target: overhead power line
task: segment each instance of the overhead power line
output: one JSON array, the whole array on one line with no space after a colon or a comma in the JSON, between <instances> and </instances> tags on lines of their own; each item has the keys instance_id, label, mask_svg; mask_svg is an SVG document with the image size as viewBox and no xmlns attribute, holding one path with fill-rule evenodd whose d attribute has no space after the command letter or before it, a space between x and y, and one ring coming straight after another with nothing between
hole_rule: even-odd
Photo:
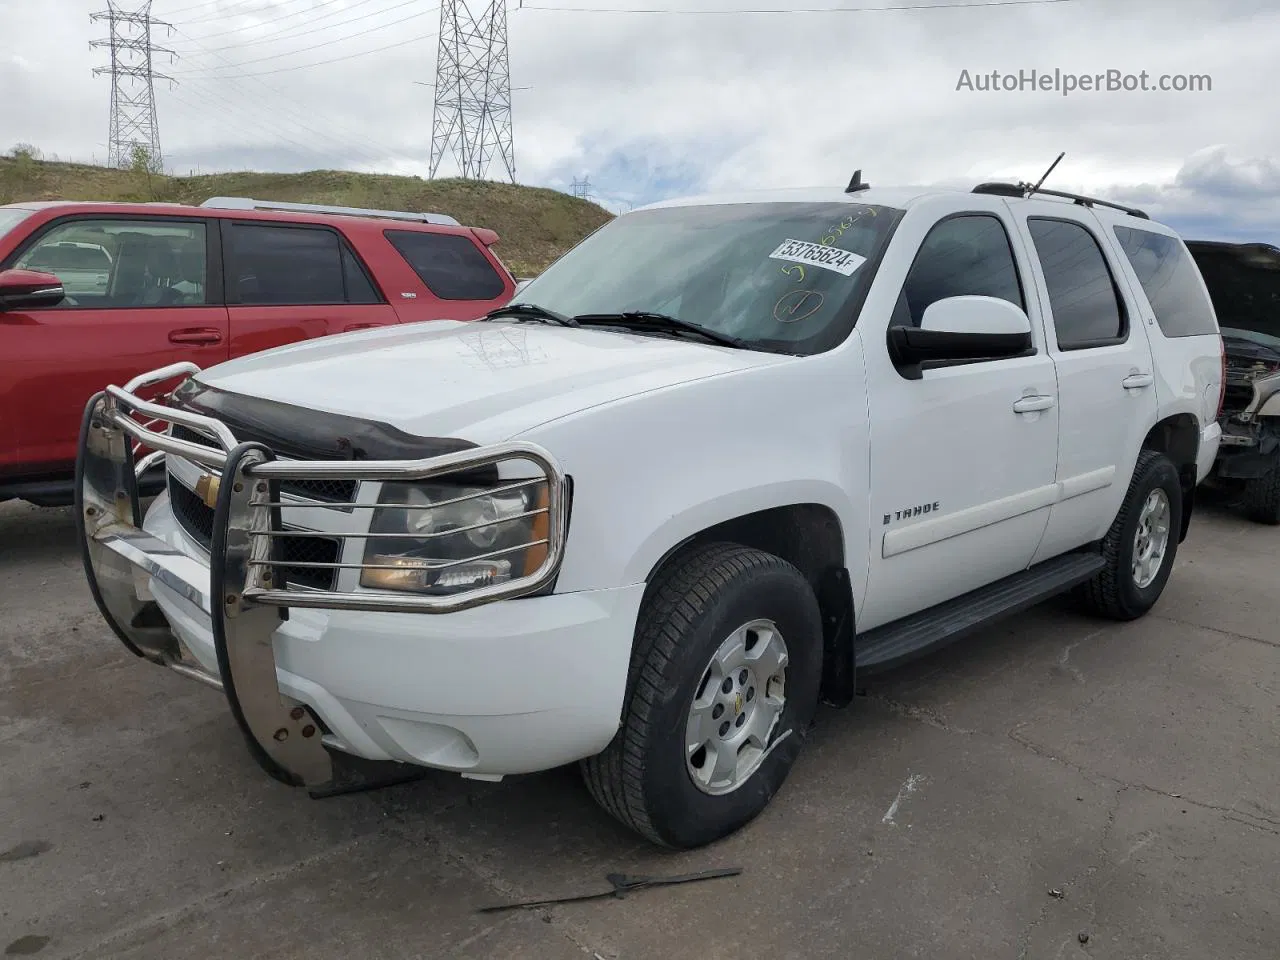
<instances>
[{"instance_id":1,"label":"overhead power line","mask_svg":"<svg viewBox=\"0 0 1280 960\"><path fill-rule=\"evenodd\" d=\"M262 115L261 105L264 101L272 105L272 118L280 117L291 122L313 136L328 140L350 152L362 153L376 161L391 157L411 163L420 162L418 157L409 155L372 139L366 131L345 130L346 139L332 135L344 133L343 128L332 115L326 117L322 130L317 130L307 124L315 121L313 106L307 106L287 96L278 85L265 80L253 79L252 83L257 85L258 91L248 89L249 84L236 77L218 76L216 80L219 88L227 87L246 104L250 105L260 120ZM198 79L187 79L180 81L187 85L195 85L196 92L206 82ZM175 34L200 47L200 42L176 29ZM236 65L220 54L208 51L216 58L233 67ZM369 149L370 146L382 151L381 156ZM281 101L294 109L285 109L280 106Z\"/></svg>"},{"instance_id":2,"label":"overhead power line","mask_svg":"<svg viewBox=\"0 0 1280 960\"><path fill-rule=\"evenodd\" d=\"M344 0L319 0L306 9L280 14L259 22L259 24L267 24L298 16L313 14L317 9L330 6ZM188 26L203 23L225 20L231 17L247 17L255 15L249 12L237 13L221 9L217 12L209 15L184 21ZM300 0L280 0L276 7L283 7ZM355 6L369 0L360 0Z\"/></svg>"},{"instance_id":3,"label":"overhead power line","mask_svg":"<svg viewBox=\"0 0 1280 960\"><path fill-rule=\"evenodd\" d=\"M384 9L345 20L341 20L299 31L290 26L264 36L256 37L219 47L210 48L202 47L203 52L223 51L240 49L247 46L289 40L346 26L364 21L377 14L388 13L410 6L420 6L422 0L403 0L395 5ZM438 9L434 6L412 15L415 17L428 15ZM403 19L382 24L377 29L403 22L412 18L408 17ZM201 39L207 40L212 37L207 36Z\"/></svg>"},{"instance_id":4,"label":"overhead power line","mask_svg":"<svg viewBox=\"0 0 1280 960\"><path fill-rule=\"evenodd\" d=\"M245 73L201 73L200 75L212 79L236 79L267 76L298 70L307 69L355 59L417 43L433 40L437 37L436 33L412 37L398 42L348 55L310 63L302 64L270 70ZM175 77L183 75L175 73Z\"/></svg>"},{"instance_id":5,"label":"overhead power line","mask_svg":"<svg viewBox=\"0 0 1280 960\"><path fill-rule=\"evenodd\" d=\"M247 66L272 61L278 61L283 57L306 53L384 30L390 27L416 20L435 12L436 8L426 9L405 17L327 41L311 44L301 49L236 62L232 65L237 69ZM221 68L200 67L189 71L175 71L176 76L189 76L194 75L215 76L220 74Z\"/></svg>"},{"instance_id":6,"label":"overhead power line","mask_svg":"<svg viewBox=\"0 0 1280 960\"><path fill-rule=\"evenodd\" d=\"M547 12L610 14L653 14L703 16L718 15L775 14L835 14L889 12L922 10L962 9L1040 5L1076 2L1076 0L961 0L961 2L943 3L925 3L854 7L756 8L712 9L668 8L610 8L549 6L520 4L515 10Z\"/></svg>"}]
</instances>

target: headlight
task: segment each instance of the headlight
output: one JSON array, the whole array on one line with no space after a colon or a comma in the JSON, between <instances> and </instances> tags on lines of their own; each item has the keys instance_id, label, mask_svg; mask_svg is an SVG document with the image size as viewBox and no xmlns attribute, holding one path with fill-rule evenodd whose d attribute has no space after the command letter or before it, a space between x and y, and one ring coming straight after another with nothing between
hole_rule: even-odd
<instances>
[{"instance_id":1,"label":"headlight","mask_svg":"<svg viewBox=\"0 0 1280 960\"><path fill-rule=\"evenodd\" d=\"M360 581L361 587L439 595L453 594L532 575L543 565L548 553L549 491L546 479L508 482L494 488L451 485L384 483L379 503L389 505L375 510L367 542Z\"/></svg>"}]
</instances>

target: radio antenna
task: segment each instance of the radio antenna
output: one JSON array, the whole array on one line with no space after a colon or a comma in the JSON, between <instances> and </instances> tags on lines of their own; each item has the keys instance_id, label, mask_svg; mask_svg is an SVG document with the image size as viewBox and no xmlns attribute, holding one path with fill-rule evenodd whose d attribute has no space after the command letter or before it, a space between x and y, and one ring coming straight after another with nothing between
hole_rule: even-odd
<instances>
[{"instance_id":1,"label":"radio antenna","mask_svg":"<svg viewBox=\"0 0 1280 960\"><path fill-rule=\"evenodd\" d=\"M1065 151L1062 151L1053 162L1038 181L1034 185L1029 187L1029 193L1033 194L1037 192L1045 181L1065 155Z\"/></svg>"}]
</instances>

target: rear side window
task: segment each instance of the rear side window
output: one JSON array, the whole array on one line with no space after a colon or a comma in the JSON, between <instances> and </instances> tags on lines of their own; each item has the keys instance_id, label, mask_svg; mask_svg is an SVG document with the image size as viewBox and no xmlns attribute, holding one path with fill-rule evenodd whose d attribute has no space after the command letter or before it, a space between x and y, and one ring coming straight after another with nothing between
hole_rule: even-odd
<instances>
[{"instance_id":1,"label":"rear side window","mask_svg":"<svg viewBox=\"0 0 1280 960\"><path fill-rule=\"evenodd\" d=\"M471 239L463 235L387 230L384 234L434 296L446 300L492 300L502 295L505 289L505 281Z\"/></svg>"},{"instance_id":2,"label":"rear side window","mask_svg":"<svg viewBox=\"0 0 1280 960\"><path fill-rule=\"evenodd\" d=\"M1137 276L1162 331L1169 338L1218 334L1211 303L1200 282L1199 271L1187 250L1176 238L1146 230L1117 226L1113 230Z\"/></svg>"},{"instance_id":3,"label":"rear side window","mask_svg":"<svg viewBox=\"0 0 1280 960\"><path fill-rule=\"evenodd\" d=\"M1126 335L1126 316L1115 282L1097 240L1085 227L1072 221L1044 218L1028 218L1027 222L1045 279L1059 349L1074 349L1111 344L1123 340Z\"/></svg>"},{"instance_id":4,"label":"rear side window","mask_svg":"<svg viewBox=\"0 0 1280 960\"><path fill-rule=\"evenodd\" d=\"M893 320L894 324L919 326L926 308L940 299L966 295L987 296L1006 300L1026 310L1019 277L1006 229L998 218L985 213L949 217L934 226L923 241L904 284Z\"/></svg>"},{"instance_id":5,"label":"rear side window","mask_svg":"<svg viewBox=\"0 0 1280 960\"><path fill-rule=\"evenodd\" d=\"M327 228L236 222L231 224L226 269L229 303L243 305L327 305L353 303L360 304L380 302L370 281L352 252L336 232Z\"/></svg>"}]
</instances>

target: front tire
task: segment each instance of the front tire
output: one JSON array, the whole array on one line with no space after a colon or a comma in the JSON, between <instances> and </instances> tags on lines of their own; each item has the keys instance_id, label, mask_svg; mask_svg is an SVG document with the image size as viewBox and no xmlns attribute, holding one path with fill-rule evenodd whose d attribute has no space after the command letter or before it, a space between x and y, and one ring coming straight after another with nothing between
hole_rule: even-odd
<instances>
[{"instance_id":1,"label":"front tire","mask_svg":"<svg viewBox=\"0 0 1280 960\"><path fill-rule=\"evenodd\" d=\"M817 705L822 666L822 622L814 592L801 573L786 561L758 550L725 543L700 547L666 565L651 584L639 614L620 729L606 750L581 764L588 790L608 813L655 844L680 850L702 846L738 830L761 813L784 782L805 741Z\"/></svg>"},{"instance_id":2,"label":"front tire","mask_svg":"<svg viewBox=\"0 0 1280 960\"><path fill-rule=\"evenodd\" d=\"M1077 596L1090 612L1115 620L1133 620L1147 613L1154 605L1163 591L1175 562L1183 507L1181 482L1177 469L1162 453L1144 449L1139 454L1132 479L1121 507L1102 544L1102 554L1107 566L1079 589Z\"/></svg>"}]
</instances>

